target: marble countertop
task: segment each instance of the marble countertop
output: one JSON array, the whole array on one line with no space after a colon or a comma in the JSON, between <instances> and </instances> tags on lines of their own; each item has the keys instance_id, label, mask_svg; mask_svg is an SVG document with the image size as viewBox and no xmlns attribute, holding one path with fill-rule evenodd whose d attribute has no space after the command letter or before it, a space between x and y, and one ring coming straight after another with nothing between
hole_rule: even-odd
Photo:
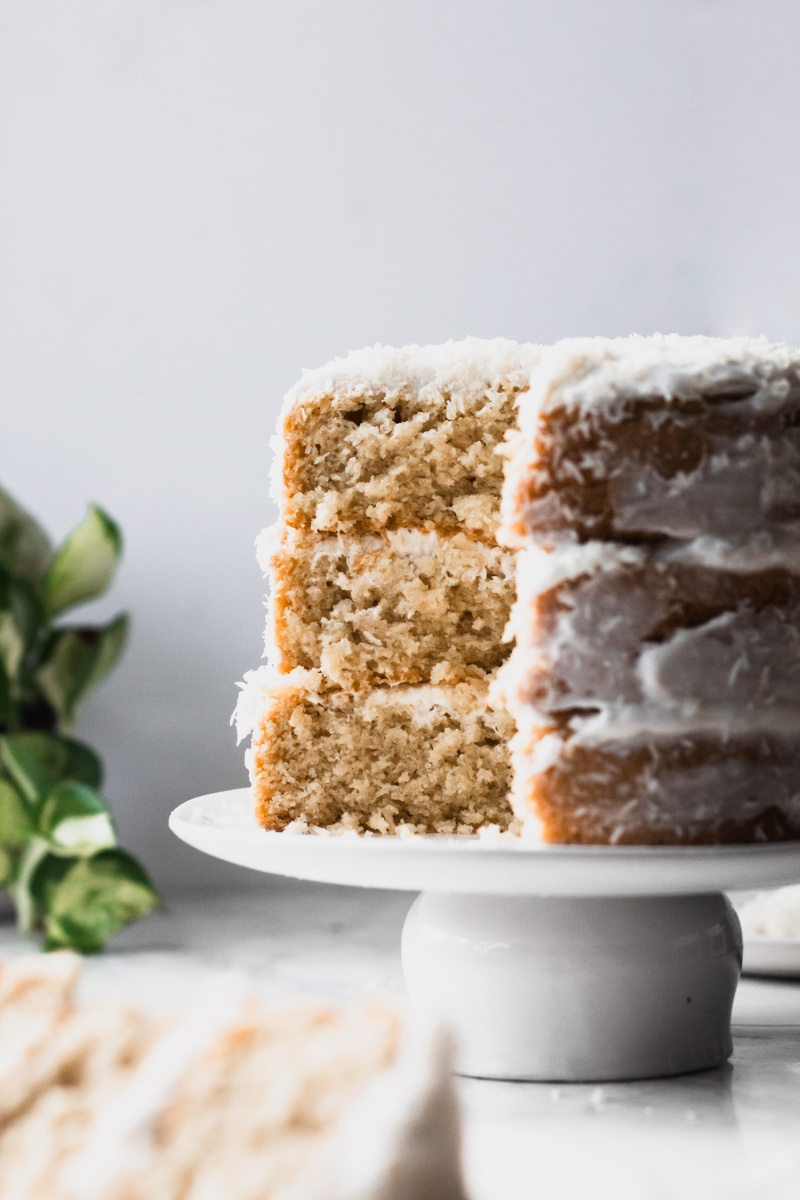
<instances>
[{"instance_id":1,"label":"marble countertop","mask_svg":"<svg viewBox=\"0 0 800 1200\"><path fill-rule=\"evenodd\" d=\"M574 1196L623 1200L793 1200L800 1195L800 982L742 979L734 1008L734 1057L726 1067L674 1079L603 1085L559 1085L460 1080L465 1119L465 1166L473 1200L569 1200ZM403 993L398 940L411 895L266 880L264 887L236 893L213 893L176 900L167 911L124 931L108 954L87 960L86 988L94 992L126 990L155 1008L190 1001L222 971L243 975L265 998L309 993L343 999L363 992ZM0 927L0 954L7 956L25 949L11 926Z\"/></svg>"}]
</instances>

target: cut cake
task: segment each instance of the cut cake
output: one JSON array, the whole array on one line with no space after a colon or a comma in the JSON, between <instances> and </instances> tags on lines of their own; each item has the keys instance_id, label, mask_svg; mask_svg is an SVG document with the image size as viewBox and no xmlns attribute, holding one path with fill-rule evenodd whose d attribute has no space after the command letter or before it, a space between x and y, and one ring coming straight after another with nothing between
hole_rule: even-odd
<instances>
[{"instance_id":1,"label":"cut cake","mask_svg":"<svg viewBox=\"0 0 800 1200\"><path fill-rule=\"evenodd\" d=\"M240 734L253 732L249 762L259 822L274 830L293 823L377 832L464 832L488 824L506 827L513 818L508 800L510 718L487 697L491 677L509 653L501 638L514 596L514 552L496 545L503 467L498 445L515 422L518 397L527 389L536 348L503 340L470 339L429 347L371 347L306 374L285 398L272 483L280 511L279 525L261 537L258 551L271 583L267 632L268 669L250 675L236 711Z\"/></svg>"}]
</instances>

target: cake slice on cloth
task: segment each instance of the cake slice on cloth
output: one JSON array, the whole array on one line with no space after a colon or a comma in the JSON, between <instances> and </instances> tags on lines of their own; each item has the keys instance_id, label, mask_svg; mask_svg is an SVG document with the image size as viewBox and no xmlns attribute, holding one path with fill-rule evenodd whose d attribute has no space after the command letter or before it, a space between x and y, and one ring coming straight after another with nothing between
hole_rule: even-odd
<instances>
[{"instance_id":1,"label":"cake slice on cloth","mask_svg":"<svg viewBox=\"0 0 800 1200\"><path fill-rule=\"evenodd\" d=\"M260 1200L464 1200L460 1160L460 1117L451 1077L452 1049L448 1035L417 1023L386 1003L367 1001L342 1007L304 1000L267 1007L236 986L208 989L215 997L169 1015L147 1015L107 997L89 1002L79 992L80 959L62 952L47 958L28 956L0 966L0 1176L3 1200L181 1200L188 1196Z\"/></svg>"},{"instance_id":2,"label":"cake slice on cloth","mask_svg":"<svg viewBox=\"0 0 800 1200\"><path fill-rule=\"evenodd\" d=\"M520 551L517 567L518 594L508 629L516 645L496 687L515 717L513 802L518 816L536 827L546 842L670 844L762 841L800 838L800 354L762 339L719 339L657 335L649 338L569 339L543 351L520 411L520 427L510 438L500 541Z\"/></svg>"},{"instance_id":3,"label":"cake slice on cloth","mask_svg":"<svg viewBox=\"0 0 800 1200\"><path fill-rule=\"evenodd\" d=\"M64 1195L79 1200L178 1200L186 1196L223 1196L230 1200L416 1200L428 1196L443 1200L465 1200L460 1171L459 1115L451 1079L449 1042L442 1036L409 1032L393 1010L364 1003L343 1011L314 1004L266 1011L252 1003L234 1011L200 1011L167 1029L115 1100L98 1113L83 1148L65 1167L58 1181Z\"/></svg>"}]
</instances>

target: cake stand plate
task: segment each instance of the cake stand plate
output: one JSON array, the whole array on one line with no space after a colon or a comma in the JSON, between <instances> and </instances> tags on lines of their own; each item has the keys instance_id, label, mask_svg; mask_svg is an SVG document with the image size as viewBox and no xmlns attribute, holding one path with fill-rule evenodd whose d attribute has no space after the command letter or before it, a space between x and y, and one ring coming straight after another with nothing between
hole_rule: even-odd
<instances>
[{"instance_id":1,"label":"cake stand plate","mask_svg":"<svg viewBox=\"0 0 800 1200\"><path fill-rule=\"evenodd\" d=\"M172 813L169 826L178 837L204 853L257 870L320 882L420 892L406 919L402 941L403 968L412 1004L455 1029L460 1047L458 1067L463 1074L492 1078L567 1081L602 1081L671 1075L718 1065L731 1055L730 1014L743 959L739 920L722 890L747 890L790 883L800 877L800 843L733 847L602 847L550 846L504 838L388 837L263 832L254 822L247 788L188 800Z\"/></svg>"}]
</instances>

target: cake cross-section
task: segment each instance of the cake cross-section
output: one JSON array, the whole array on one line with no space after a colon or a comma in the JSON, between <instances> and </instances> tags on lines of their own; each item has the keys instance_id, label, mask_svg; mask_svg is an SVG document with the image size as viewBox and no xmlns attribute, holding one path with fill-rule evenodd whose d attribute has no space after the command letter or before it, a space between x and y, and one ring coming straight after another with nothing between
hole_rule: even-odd
<instances>
[{"instance_id":1,"label":"cake cross-section","mask_svg":"<svg viewBox=\"0 0 800 1200\"><path fill-rule=\"evenodd\" d=\"M502 462L494 451L516 419L515 405L520 393L527 390L536 348L502 339L484 340L472 338L439 346L393 348L378 345L352 354L306 374L286 396L278 433L273 481L275 496L287 525L330 533L408 528L467 531L494 540L503 475Z\"/></svg>"},{"instance_id":2,"label":"cake cross-section","mask_svg":"<svg viewBox=\"0 0 800 1200\"><path fill-rule=\"evenodd\" d=\"M509 714L489 700L489 682L509 654L504 634L514 596L516 551L496 543L504 460L498 450L513 424L539 351L534 346L472 338L439 346L371 347L306 374L284 399L272 478L281 519L259 538L259 559L270 581L266 642L267 671L251 678L239 705L255 715L239 722L253 733L249 762L258 819L266 828L334 828L379 832L461 833L510 824Z\"/></svg>"}]
</instances>

